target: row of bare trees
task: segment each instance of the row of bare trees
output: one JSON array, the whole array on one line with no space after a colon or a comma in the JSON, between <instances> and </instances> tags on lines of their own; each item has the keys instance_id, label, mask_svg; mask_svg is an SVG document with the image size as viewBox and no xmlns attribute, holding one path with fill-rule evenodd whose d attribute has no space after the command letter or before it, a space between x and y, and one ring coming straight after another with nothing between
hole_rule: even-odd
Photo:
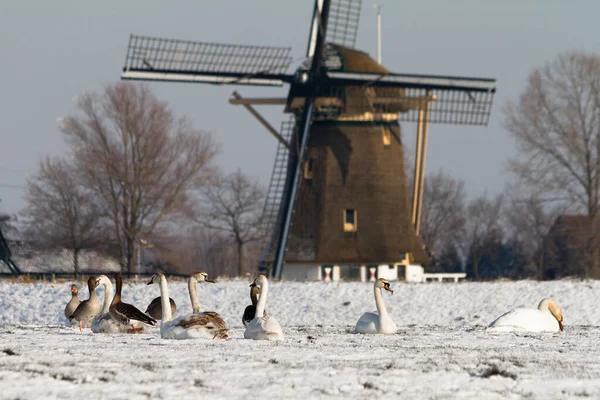
<instances>
[{"instance_id":1,"label":"row of bare trees","mask_svg":"<svg viewBox=\"0 0 600 400\"><path fill-rule=\"evenodd\" d=\"M503 195L491 196L485 193L468 201L463 181L455 179L441 171L426 177L424 190L423 219L421 225L421 236L424 244L432 256L432 264L427 268L433 272L453 272L466 271L470 277L477 279L488 279L502 277L518 279L530 277L543 279L547 277L545 259L544 240L556 218L560 215L559 210L548 211L538 197L521 198L521 191L509 186Z\"/></svg>"},{"instance_id":2,"label":"row of bare trees","mask_svg":"<svg viewBox=\"0 0 600 400\"><path fill-rule=\"evenodd\" d=\"M25 197L27 204L23 214L26 225L25 236L34 240L40 245L72 249L76 274L79 268L79 252L88 249L101 249L117 256L124 271L135 272L137 255L141 248L154 247L166 254L165 258L174 259L173 242L182 243L181 233L203 226L219 234L206 235L214 240L236 243L238 272L242 272L243 246L260 238L257 228L264 195L262 188L240 171L224 176L213 164L219 149L209 133L195 129L186 118L177 118L167 104L157 99L146 85L118 83L106 86L102 93L85 93L78 98L76 114L58 120L69 150L68 156L48 158L41 163L38 173L28 180ZM191 256L185 266L191 270L196 267L194 263L205 261Z\"/></svg>"},{"instance_id":3,"label":"row of bare trees","mask_svg":"<svg viewBox=\"0 0 600 400\"><path fill-rule=\"evenodd\" d=\"M429 176L425 187L422 229L424 242L433 250L439 264L449 263L444 256L461 260L472 277L488 277L507 276L511 277L534 276L545 278L573 275L598 279L600 275L600 231L599 227L600 175L600 56L582 52L567 52L532 72L518 101L507 103L504 109L505 128L517 143L518 155L509 161L509 169L514 179L503 195L491 198L485 195L465 203L464 184L440 173Z\"/></svg>"}]
</instances>

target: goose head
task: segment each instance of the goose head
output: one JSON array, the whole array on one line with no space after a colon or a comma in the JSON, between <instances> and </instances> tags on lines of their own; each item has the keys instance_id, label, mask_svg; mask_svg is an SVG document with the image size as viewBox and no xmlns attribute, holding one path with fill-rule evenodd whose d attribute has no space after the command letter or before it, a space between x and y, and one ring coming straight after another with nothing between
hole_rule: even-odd
<instances>
[{"instance_id":1,"label":"goose head","mask_svg":"<svg viewBox=\"0 0 600 400\"><path fill-rule=\"evenodd\" d=\"M160 283L160 279L165 275L159 272L152 276L149 282L147 282L147 285L156 284Z\"/></svg>"},{"instance_id":2,"label":"goose head","mask_svg":"<svg viewBox=\"0 0 600 400\"><path fill-rule=\"evenodd\" d=\"M88 287L90 290L90 292L97 288L99 285L96 278L94 277L90 277L88 280Z\"/></svg>"},{"instance_id":3,"label":"goose head","mask_svg":"<svg viewBox=\"0 0 600 400\"><path fill-rule=\"evenodd\" d=\"M541 311L548 311L554 316L558 323L561 331L564 330L563 321L563 315L562 310L554 300L549 298L545 298L538 304L538 309Z\"/></svg>"},{"instance_id":4,"label":"goose head","mask_svg":"<svg viewBox=\"0 0 600 400\"><path fill-rule=\"evenodd\" d=\"M78 289L76 285L74 284L71 285L71 290L72 296L77 296L78 294Z\"/></svg>"},{"instance_id":5,"label":"goose head","mask_svg":"<svg viewBox=\"0 0 600 400\"><path fill-rule=\"evenodd\" d=\"M209 279L208 274L208 273L203 271L199 271L199 272L194 273L193 278L198 282L203 282L215 283L215 281L211 279Z\"/></svg>"},{"instance_id":6,"label":"goose head","mask_svg":"<svg viewBox=\"0 0 600 400\"><path fill-rule=\"evenodd\" d=\"M391 289L390 284L388 280L384 278L380 278L376 281L375 286L380 289L384 289L392 293L393 295L393 290Z\"/></svg>"}]
</instances>

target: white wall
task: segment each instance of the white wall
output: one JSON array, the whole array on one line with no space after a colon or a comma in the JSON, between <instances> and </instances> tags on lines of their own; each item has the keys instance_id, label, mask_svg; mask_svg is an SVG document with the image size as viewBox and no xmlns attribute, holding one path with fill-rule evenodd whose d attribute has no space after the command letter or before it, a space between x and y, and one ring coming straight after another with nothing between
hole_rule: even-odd
<instances>
[{"instance_id":1,"label":"white wall","mask_svg":"<svg viewBox=\"0 0 600 400\"><path fill-rule=\"evenodd\" d=\"M412 265L410 264L406 266L406 270L405 278L406 282L423 282L424 268L420 265Z\"/></svg>"},{"instance_id":2,"label":"white wall","mask_svg":"<svg viewBox=\"0 0 600 400\"><path fill-rule=\"evenodd\" d=\"M382 278L386 279L390 281L394 281L398 280L398 269L396 265L393 265L390 269L390 266L386 264L382 265L377 266L377 274L378 278Z\"/></svg>"},{"instance_id":3,"label":"white wall","mask_svg":"<svg viewBox=\"0 0 600 400\"><path fill-rule=\"evenodd\" d=\"M320 264L300 264L286 263L283 268L282 277L285 280L294 280L299 281L310 280L314 281L322 279L321 274L321 268Z\"/></svg>"}]
</instances>

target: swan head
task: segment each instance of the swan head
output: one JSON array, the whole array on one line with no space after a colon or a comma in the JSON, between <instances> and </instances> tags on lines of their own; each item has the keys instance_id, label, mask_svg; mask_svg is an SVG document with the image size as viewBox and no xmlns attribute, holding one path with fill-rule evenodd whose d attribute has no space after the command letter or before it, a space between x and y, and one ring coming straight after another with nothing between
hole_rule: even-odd
<instances>
[{"instance_id":1,"label":"swan head","mask_svg":"<svg viewBox=\"0 0 600 400\"><path fill-rule=\"evenodd\" d=\"M208 273L204 271L200 271L193 274L193 278L198 282L203 282L215 283L215 281L211 279L209 279L208 274Z\"/></svg>"},{"instance_id":2,"label":"swan head","mask_svg":"<svg viewBox=\"0 0 600 400\"><path fill-rule=\"evenodd\" d=\"M538 309L541 311L548 311L555 317L558 322L560 330L564 330L563 321L563 315L562 310L554 300L549 298L545 298L538 304Z\"/></svg>"},{"instance_id":3,"label":"swan head","mask_svg":"<svg viewBox=\"0 0 600 400\"><path fill-rule=\"evenodd\" d=\"M105 284L110 283L110 279L105 275L101 275L96 278L97 287L98 286L102 284Z\"/></svg>"},{"instance_id":4,"label":"swan head","mask_svg":"<svg viewBox=\"0 0 600 400\"><path fill-rule=\"evenodd\" d=\"M156 283L160 283L160 281L161 277L165 277L163 276L165 275L159 272L152 276L150 280L147 284L148 285L150 285Z\"/></svg>"},{"instance_id":5,"label":"swan head","mask_svg":"<svg viewBox=\"0 0 600 400\"><path fill-rule=\"evenodd\" d=\"M393 295L393 290L391 289L390 284L388 280L384 278L379 278L376 282L375 284L377 288L382 289L384 289L392 293Z\"/></svg>"},{"instance_id":6,"label":"swan head","mask_svg":"<svg viewBox=\"0 0 600 400\"><path fill-rule=\"evenodd\" d=\"M267 281L266 275L260 274L254 280L250 286L257 286L262 287L262 284Z\"/></svg>"},{"instance_id":7,"label":"swan head","mask_svg":"<svg viewBox=\"0 0 600 400\"><path fill-rule=\"evenodd\" d=\"M78 289L76 285L74 284L72 284L71 287L71 291L72 295L77 295L78 293Z\"/></svg>"}]
</instances>

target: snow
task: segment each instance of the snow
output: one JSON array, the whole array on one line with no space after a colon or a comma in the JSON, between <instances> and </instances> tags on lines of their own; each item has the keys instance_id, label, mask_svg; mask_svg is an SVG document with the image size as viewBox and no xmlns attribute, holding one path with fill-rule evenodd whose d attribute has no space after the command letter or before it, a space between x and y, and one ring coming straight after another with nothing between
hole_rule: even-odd
<instances>
[{"instance_id":1,"label":"snow","mask_svg":"<svg viewBox=\"0 0 600 400\"><path fill-rule=\"evenodd\" d=\"M57 284L0 282L0 397L28 399L96 396L100 398L241 398L250 395L259 398L458 398L462 399L561 398L600 398L600 355L598 351L600 315L595 309L600 291L600 282L590 281L461 283L393 284L394 296L384 293L387 310L400 329L396 335L355 335L350 332L363 311L375 310L371 283L270 282L267 309L281 324L286 337L282 342L244 341L241 316L249 300L249 281L234 281L198 284L198 292L203 309L218 311L231 328L229 340L174 341L161 339L158 328L150 328L142 335L80 333L76 328L67 327L62 312L70 295L68 282ZM502 313L514 307L535 307L542 297L553 297L564 310L565 331L560 333L516 333L494 334L485 331L485 326ZM126 281L123 299L143 309L158 293L158 287ZM185 281L170 282L169 293L178 305L177 316L191 311ZM87 297L87 289L81 289L81 297Z\"/></svg>"}]
</instances>

